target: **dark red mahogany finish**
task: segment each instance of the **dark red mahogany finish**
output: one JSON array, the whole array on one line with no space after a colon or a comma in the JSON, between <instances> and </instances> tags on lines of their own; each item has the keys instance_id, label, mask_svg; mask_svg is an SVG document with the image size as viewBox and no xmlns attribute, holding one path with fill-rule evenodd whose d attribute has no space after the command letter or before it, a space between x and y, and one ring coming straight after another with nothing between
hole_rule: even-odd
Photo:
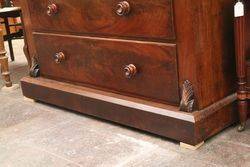
<instances>
[{"instance_id":1,"label":"dark red mahogany finish","mask_svg":"<svg viewBox=\"0 0 250 167\"><path fill-rule=\"evenodd\" d=\"M236 95L234 86L236 81L233 33L233 12L234 0L144 0L49 0L22 0L22 6L24 10L24 20L27 45L27 54L31 61L30 77L26 77L21 81L23 94L27 97L42 101L133 127L190 144L195 145L201 142L237 121L235 106Z\"/></svg>"},{"instance_id":2,"label":"dark red mahogany finish","mask_svg":"<svg viewBox=\"0 0 250 167\"><path fill-rule=\"evenodd\" d=\"M112 90L144 96L145 97L157 99L178 105L179 101L178 79L177 66L176 47L175 45L162 43L152 44L145 42L135 44L131 42L123 41L115 41L66 35L64 36L60 36L52 34L34 34L34 37L38 53L43 56L38 57L38 61L40 66L42 76L76 82L84 83L105 88ZM58 64L54 60L53 62L54 56L59 54L56 52L62 52L65 56L65 60ZM129 78L124 70L127 65L134 64L136 69L134 73L132 68L130 70ZM43 46L45 42L50 44L45 50Z\"/></svg>"},{"instance_id":3,"label":"dark red mahogany finish","mask_svg":"<svg viewBox=\"0 0 250 167\"><path fill-rule=\"evenodd\" d=\"M131 1L105 0L58 0L54 1L42 0L36 1L32 0L28 0L30 12L32 13L31 18L34 30L63 32L65 31L73 33L93 34L100 35L119 36L152 38L175 39L174 29L173 16L172 0L141 0ZM46 11L49 6L50 10L52 5L57 6L56 10L52 11L51 17L48 17ZM128 7L125 6L129 3Z\"/></svg>"}]
</instances>

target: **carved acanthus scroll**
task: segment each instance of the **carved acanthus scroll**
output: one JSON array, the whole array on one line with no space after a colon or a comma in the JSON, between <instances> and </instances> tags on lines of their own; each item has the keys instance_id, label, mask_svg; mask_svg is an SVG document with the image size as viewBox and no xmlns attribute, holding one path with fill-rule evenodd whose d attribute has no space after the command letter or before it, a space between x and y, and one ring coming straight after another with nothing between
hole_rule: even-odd
<instances>
[{"instance_id":1,"label":"carved acanthus scroll","mask_svg":"<svg viewBox=\"0 0 250 167\"><path fill-rule=\"evenodd\" d=\"M193 111L194 101L194 94L193 87L190 81L186 80L183 84L182 95L182 97L180 105L180 110L183 111L187 112L191 112Z\"/></svg>"},{"instance_id":2,"label":"carved acanthus scroll","mask_svg":"<svg viewBox=\"0 0 250 167\"><path fill-rule=\"evenodd\" d=\"M30 71L30 76L33 77L38 77L40 75L40 71L39 66L37 62L36 58L32 58L31 66Z\"/></svg>"}]
</instances>

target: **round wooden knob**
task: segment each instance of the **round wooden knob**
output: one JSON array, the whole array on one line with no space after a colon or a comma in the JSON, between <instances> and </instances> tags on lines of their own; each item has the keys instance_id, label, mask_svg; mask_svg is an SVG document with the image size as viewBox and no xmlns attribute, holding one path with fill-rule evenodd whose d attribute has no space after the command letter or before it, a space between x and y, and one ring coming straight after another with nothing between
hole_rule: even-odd
<instances>
[{"instance_id":1,"label":"round wooden knob","mask_svg":"<svg viewBox=\"0 0 250 167\"><path fill-rule=\"evenodd\" d=\"M60 63L64 61L65 59L66 58L64 53L62 52L58 52L60 53L56 53L54 56L54 59L55 63L59 64Z\"/></svg>"},{"instance_id":2,"label":"round wooden knob","mask_svg":"<svg viewBox=\"0 0 250 167\"><path fill-rule=\"evenodd\" d=\"M130 10L130 4L126 1L121 1L123 2L119 2L117 5L117 10L116 11L117 15L122 16L129 14Z\"/></svg>"},{"instance_id":3,"label":"round wooden knob","mask_svg":"<svg viewBox=\"0 0 250 167\"><path fill-rule=\"evenodd\" d=\"M127 78L131 78L136 75L137 71L137 69L135 65L131 64L129 65L128 65L124 68L125 74L125 75Z\"/></svg>"},{"instance_id":4,"label":"round wooden knob","mask_svg":"<svg viewBox=\"0 0 250 167\"><path fill-rule=\"evenodd\" d=\"M50 16L55 15L58 11L58 6L55 4L50 4L49 6L48 4L47 11L47 15Z\"/></svg>"}]
</instances>

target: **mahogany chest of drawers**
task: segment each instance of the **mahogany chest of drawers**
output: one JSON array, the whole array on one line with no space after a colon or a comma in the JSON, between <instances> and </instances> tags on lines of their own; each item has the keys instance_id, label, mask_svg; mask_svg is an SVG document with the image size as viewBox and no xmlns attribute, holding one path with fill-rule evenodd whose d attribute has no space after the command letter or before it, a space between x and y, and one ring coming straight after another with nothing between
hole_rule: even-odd
<instances>
[{"instance_id":1,"label":"mahogany chest of drawers","mask_svg":"<svg viewBox=\"0 0 250 167\"><path fill-rule=\"evenodd\" d=\"M205 0L199 1L193 0L84 0L23 0L22 4L26 38L25 50L31 66L30 77L23 78L21 83L24 96L41 101L77 111L160 135L193 145L197 144L217 133L237 120L234 104L236 98L234 85L236 76L235 71L233 31L233 0Z\"/></svg>"}]
</instances>

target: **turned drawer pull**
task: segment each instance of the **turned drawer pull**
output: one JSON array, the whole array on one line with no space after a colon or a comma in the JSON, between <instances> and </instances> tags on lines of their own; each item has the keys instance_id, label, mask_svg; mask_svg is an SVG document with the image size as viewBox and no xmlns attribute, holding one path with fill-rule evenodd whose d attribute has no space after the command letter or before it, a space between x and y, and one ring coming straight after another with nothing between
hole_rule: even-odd
<instances>
[{"instance_id":1,"label":"turned drawer pull","mask_svg":"<svg viewBox=\"0 0 250 167\"><path fill-rule=\"evenodd\" d=\"M128 65L124 68L125 74L125 75L127 78L131 78L136 75L137 71L137 69L135 65L131 64L129 65Z\"/></svg>"},{"instance_id":2,"label":"turned drawer pull","mask_svg":"<svg viewBox=\"0 0 250 167\"><path fill-rule=\"evenodd\" d=\"M50 4L49 6L48 4L47 11L47 15L50 16L55 15L58 11L58 6L55 4Z\"/></svg>"},{"instance_id":3,"label":"turned drawer pull","mask_svg":"<svg viewBox=\"0 0 250 167\"><path fill-rule=\"evenodd\" d=\"M55 63L60 64L58 63L62 63L66 58L64 53L62 52L58 52L60 53L56 53L54 56L54 59Z\"/></svg>"},{"instance_id":4,"label":"turned drawer pull","mask_svg":"<svg viewBox=\"0 0 250 167\"><path fill-rule=\"evenodd\" d=\"M125 15L129 14L130 10L130 4L126 1L121 1L123 2L119 2L117 5L117 10L116 11L117 15L121 16L125 16Z\"/></svg>"}]
</instances>

